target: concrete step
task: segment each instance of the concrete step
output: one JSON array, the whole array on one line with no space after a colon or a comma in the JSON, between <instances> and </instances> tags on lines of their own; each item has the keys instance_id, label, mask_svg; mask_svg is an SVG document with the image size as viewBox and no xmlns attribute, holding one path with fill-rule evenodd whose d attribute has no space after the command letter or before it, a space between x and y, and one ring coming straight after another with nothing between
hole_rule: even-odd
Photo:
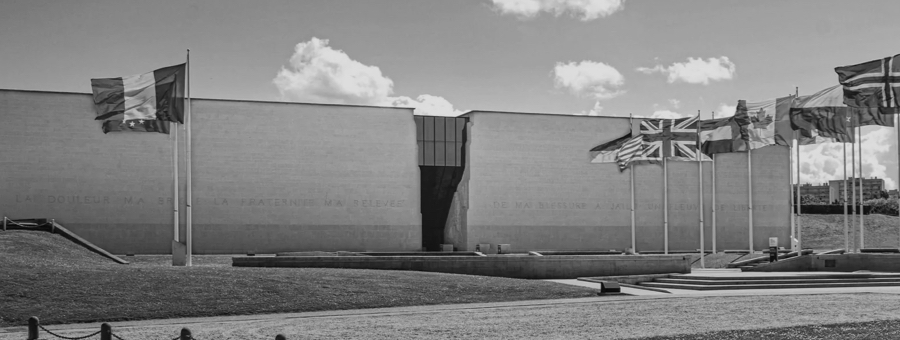
<instances>
[{"instance_id":1,"label":"concrete step","mask_svg":"<svg viewBox=\"0 0 900 340\"><path fill-rule=\"evenodd\" d=\"M708 285L686 284L667 283L657 282L643 282L639 285L656 288L669 289L702 290L736 290L759 289L779 289L802 288L836 288L859 287L885 287L900 286L900 280L893 282L853 282L831 283L803 283L781 284L749 284L727 285Z\"/></svg>"},{"instance_id":2,"label":"concrete step","mask_svg":"<svg viewBox=\"0 0 900 340\"><path fill-rule=\"evenodd\" d=\"M703 285L741 285L764 284L785 284L808 283L841 283L864 282L896 282L900 283L900 278L892 278L842 278L820 279L796 278L784 278L776 279L756 280L744 278L736 278L729 280L704 280L681 278L659 278L652 282L663 283Z\"/></svg>"},{"instance_id":3,"label":"concrete step","mask_svg":"<svg viewBox=\"0 0 900 340\"><path fill-rule=\"evenodd\" d=\"M712 280L757 280L796 279L806 280L813 279L847 279L870 278L900 278L900 274L883 274L861 273L831 273L827 274L808 274L787 276L783 275L773 275L745 276L715 276L693 275L673 275L668 277L674 279Z\"/></svg>"}]
</instances>

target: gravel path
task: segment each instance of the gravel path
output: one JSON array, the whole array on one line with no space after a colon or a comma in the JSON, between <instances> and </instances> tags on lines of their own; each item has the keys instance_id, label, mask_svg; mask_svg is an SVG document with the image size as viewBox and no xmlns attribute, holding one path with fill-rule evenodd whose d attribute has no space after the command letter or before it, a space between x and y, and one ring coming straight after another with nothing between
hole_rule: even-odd
<instances>
[{"instance_id":1,"label":"gravel path","mask_svg":"<svg viewBox=\"0 0 900 340\"><path fill-rule=\"evenodd\" d=\"M900 319L900 294L880 293L856 293L851 294L697 297L634 297L585 299L548 302L530 302L470 305L426 306L422 307L281 315L249 321L224 320L191 324L174 322L170 324L120 327L112 323L115 334L126 340L169 339L175 337L182 326L192 328L196 340L273 339L276 333L285 334L288 339L435 339L462 338L525 339L615 339L700 333L720 330L773 328L777 327ZM24 333L0 333L1 340L24 339ZM92 332L83 329L60 332L68 336L88 334Z\"/></svg>"}]
</instances>

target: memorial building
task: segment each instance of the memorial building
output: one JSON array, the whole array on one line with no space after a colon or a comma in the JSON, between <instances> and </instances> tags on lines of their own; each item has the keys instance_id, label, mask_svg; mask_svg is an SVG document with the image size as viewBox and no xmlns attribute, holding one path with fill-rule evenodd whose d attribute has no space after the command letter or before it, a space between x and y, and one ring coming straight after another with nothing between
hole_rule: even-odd
<instances>
[{"instance_id":1,"label":"memorial building","mask_svg":"<svg viewBox=\"0 0 900 340\"><path fill-rule=\"evenodd\" d=\"M459 117L415 116L412 108L402 108L207 99L191 99L192 250L197 254L273 253L287 251L404 251L439 250L444 243L470 252L479 244L509 244L514 251L545 250L625 250L632 242L631 170L620 171L615 164L591 164L588 150L632 130L629 118L484 111L471 111ZM111 253L170 254L174 231L173 159L178 159L178 202L185 203L184 125L178 125L179 148L173 149L173 134L122 132L103 133L95 116L91 94L9 90L0 90L0 213L10 218L50 218ZM747 153L718 154L715 159L716 190L713 202L713 162L704 162L701 176L697 162L668 161L667 165L643 164L634 166L634 238L637 251L694 251L700 248L700 182L702 177L705 248L730 249L767 248L769 237L776 237L788 248L790 225L789 149L772 145L752 152L749 169ZM664 214L664 175L668 184L668 215ZM184 241L184 212L178 229Z\"/></svg>"}]
</instances>

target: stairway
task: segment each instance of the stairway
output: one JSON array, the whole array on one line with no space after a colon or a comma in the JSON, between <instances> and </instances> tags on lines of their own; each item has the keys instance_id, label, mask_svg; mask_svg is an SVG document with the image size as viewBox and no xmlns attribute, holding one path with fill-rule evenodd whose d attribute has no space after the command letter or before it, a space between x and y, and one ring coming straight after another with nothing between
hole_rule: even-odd
<instances>
[{"instance_id":1,"label":"stairway","mask_svg":"<svg viewBox=\"0 0 900 340\"><path fill-rule=\"evenodd\" d=\"M668 289L705 290L767 289L806 288L834 288L900 286L900 274L839 273L829 273L827 274L778 275L750 276L742 275L716 276L684 275L674 275L668 278L658 278L652 281L638 283L646 287Z\"/></svg>"}]
</instances>

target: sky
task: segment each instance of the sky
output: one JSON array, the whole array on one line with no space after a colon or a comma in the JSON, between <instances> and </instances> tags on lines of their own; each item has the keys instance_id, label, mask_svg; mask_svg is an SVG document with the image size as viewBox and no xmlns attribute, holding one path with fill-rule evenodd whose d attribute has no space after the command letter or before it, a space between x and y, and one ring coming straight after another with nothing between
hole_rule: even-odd
<instances>
[{"instance_id":1,"label":"sky","mask_svg":"<svg viewBox=\"0 0 900 340\"><path fill-rule=\"evenodd\" d=\"M415 107L417 114L453 116L469 110L485 110L583 115L673 117L701 114L701 118L732 115L738 100L761 101L795 93L810 94L838 83L834 67L855 64L900 53L890 39L900 31L900 2L893 0L754 0L653 0L368 0L248 1L226 0L131 1L117 0L82 1L0 0L0 89L15 89L90 93L90 78L126 76L184 62L190 48L190 88L192 97L264 101L285 101ZM885 178L888 188L897 188L897 133L891 128L867 127L863 129L863 176ZM817 183L843 178L843 144L820 144L801 148L801 183Z\"/></svg>"}]
</instances>

